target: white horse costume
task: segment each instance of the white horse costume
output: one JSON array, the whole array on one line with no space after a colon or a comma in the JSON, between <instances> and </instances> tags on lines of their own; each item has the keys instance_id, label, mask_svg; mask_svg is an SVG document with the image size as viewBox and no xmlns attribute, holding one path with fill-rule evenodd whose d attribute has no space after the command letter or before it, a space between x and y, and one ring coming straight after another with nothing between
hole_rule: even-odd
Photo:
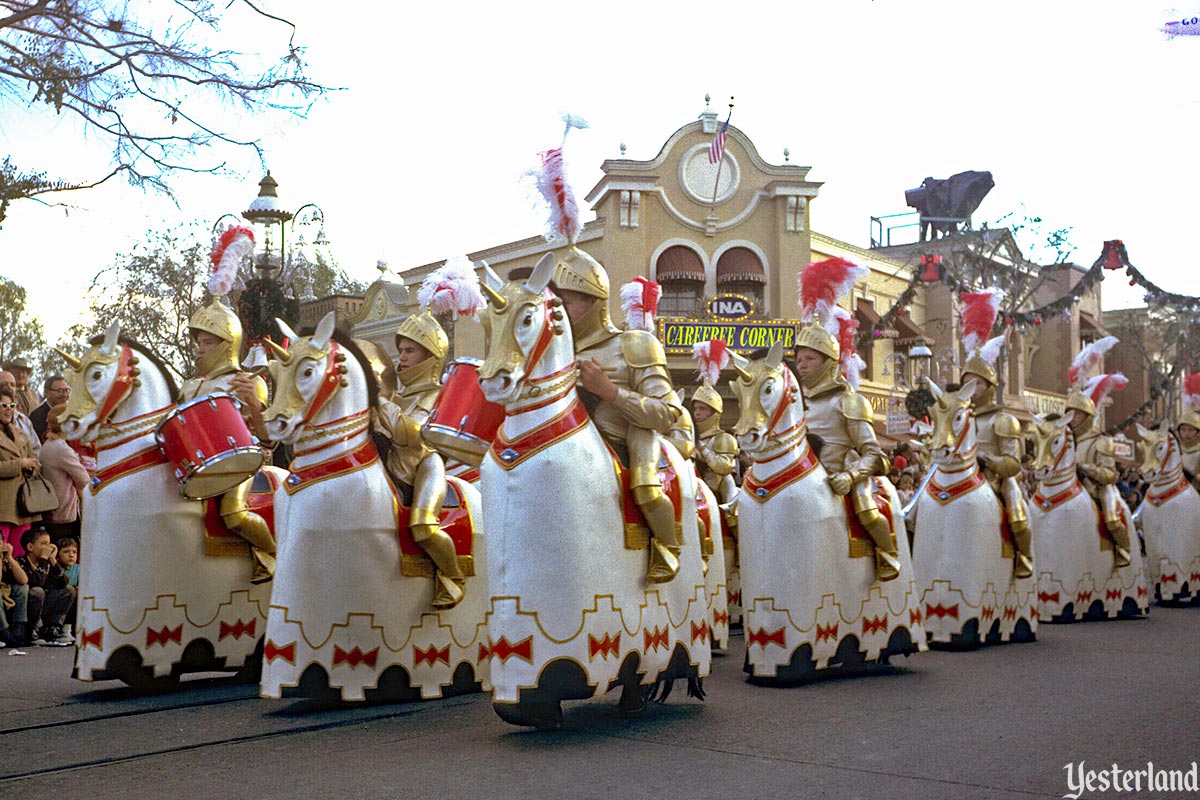
<instances>
[{"instance_id":1,"label":"white horse costume","mask_svg":"<svg viewBox=\"0 0 1200 800\"><path fill-rule=\"evenodd\" d=\"M1034 543L1038 577L1038 603L1040 620L1044 622L1067 622L1088 618L1136 617L1146 613L1149 603L1140 549L1131 547L1130 565L1114 570L1113 546L1096 505L1078 479L1074 440L1068 425L1070 415L1049 423L1035 417L1032 431L1038 448L1033 473L1039 484L1030 504L1030 515L1037 537ZM1131 515L1122 500L1121 511L1128 522Z\"/></svg>"},{"instance_id":2,"label":"white horse costume","mask_svg":"<svg viewBox=\"0 0 1200 800\"><path fill-rule=\"evenodd\" d=\"M945 393L931 381L928 386L938 402L930 409L935 421L930 445L935 469L916 505L916 530L912 557L924 608L924 626L932 642L972 648L985 641L1034 641L1038 622L1036 578L1015 579L1012 542L1002 531L1002 505L979 470L975 442L975 425L969 403L976 382L972 380L956 393Z\"/></svg>"},{"instance_id":3,"label":"white horse costume","mask_svg":"<svg viewBox=\"0 0 1200 800\"><path fill-rule=\"evenodd\" d=\"M400 504L370 434L370 415L374 394L368 384L369 365L360 362L354 346L333 336L334 314L328 314L309 338L286 333L294 343L281 357L275 402L263 415L272 439L296 444L291 476L276 493L277 569L264 650L261 696L278 699L289 687L299 687L298 695L322 696L331 688L344 700L436 698L473 689L475 680L487 687L489 670L478 649L485 641L484 610L489 595L484 575L487 565L478 491L468 483L448 477L447 507L457 492L471 518L476 576L468 579L464 600L451 610L435 611L430 606L434 588L431 577L402 575Z\"/></svg>"},{"instance_id":4,"label":"white horse costume","mask_svg":"<svg viewBox=\"0 0 1200 800\"><path fill-rule=\"evenodd\" d=\"M1156 600L1160 602L1187 602L1200 598L1200 496L1184 475L1180 448L1174 433L1164 427L1156 432L1138 425L1138 431L1144 443L1142 473L1150 484L1138 514L1141 522L1150 574Z\"/></svg>"},{"instance_id":5,"label":"white horse costume","mask_svg":"<svg viewBox=\"0 0 1200 800\"><path fill-rule=\"evenodd\" d=\"M101 344L91 347L67 374L73 391L61 423L65 439L97 443L97 473L83 495L75 677L83 681L118 679L141 689L189 672L228 670L257 674L256 647L264 634L271 584L251 585L251 564L245 556L208 556L205 551L205 502L182 498L173 467L162 455L154 438L157 427L174 405L177 390L167 373L139 345L119 340L119 326L112 325ZM280 482L287 473L267 467Z\"/></svg>"},{"instance_id":6,"label":"white horse costume","mask_svg":"<svg viewBox=\"0 0 1200 800\"><path fill-rule=\"evenodd\" d=\"M898 578L882 583L876 580L876 563L866 539L852 538L853 511L848 515L845 501L829 487L828 474L809 446L800 389L791 371L782 365L782 346L777 342L764 360L737 363L740 379L731 383L740 405L740 417L734 429L740 448L754 459L738 498L740 558L748 671L753 678L785 683L810 678L823 669L874 662L927 649L913 567L898 497L890 482L880 479L893 511L900 566Z\"/></svg>"},{"instance_id":7,"label":"white horse costume","mask_svg":"<svg viewBox=\"0 0 1200 800\"><path fill-rule=\"evenodd\" d=\"M709 486L695 473L693 477L697 491L697 505L703 499L704 509L699 511L699 520L703 527L699 532L707 567L705 581L708 603L709 633L714 651L723 652L728 649L729 637L729 621L726 561L722 530L722 513L715 495Z\"/></svg>"},{"instance_id":8,"label":"white horse costume","mask_svg":"<svg viewBox=\"0 0 1200 800\"><path fill-rule=\"evenodd\" d=\"M555 729L561 722L561 700L594 697L622 684L622 710L636 713L656 682L688 677L690 690L701 694L698 679L708 674L711 661L709 605L696 522L694 469L663 439L662 454L679 478L683 544L678 575L668 583L651 585L645 581L647 550L628 549L615 459L576 394L576 366L571 329L560 301L546 290L555 261L546 256L526 282L483 287L488 294L489 349L479 382L489 400L506 406L507 416L481 470L486 523L489 531L491 609L488 617L494 708L509 723Z\"/></svg>"}]
</instances>

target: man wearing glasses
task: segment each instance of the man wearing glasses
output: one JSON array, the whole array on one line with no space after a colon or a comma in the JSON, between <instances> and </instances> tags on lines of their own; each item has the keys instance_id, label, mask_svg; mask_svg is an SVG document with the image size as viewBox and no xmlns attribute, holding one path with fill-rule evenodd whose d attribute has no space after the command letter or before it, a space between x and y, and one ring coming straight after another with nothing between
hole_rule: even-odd
<instances>
[{"instance_id":1,"label":"man wearing glasses","mask_svg":"<svg viewBox=\"0 0 1200 800\"><path fill-rule=\"evenodd\" d=\"M48 424L47 417L50 409L56 405L68 403L70 395L70 385L62 375L53 375L44 382L43 387L44 401L28 415L39 439L44 439Z\"/></svg>"}]
</instances>

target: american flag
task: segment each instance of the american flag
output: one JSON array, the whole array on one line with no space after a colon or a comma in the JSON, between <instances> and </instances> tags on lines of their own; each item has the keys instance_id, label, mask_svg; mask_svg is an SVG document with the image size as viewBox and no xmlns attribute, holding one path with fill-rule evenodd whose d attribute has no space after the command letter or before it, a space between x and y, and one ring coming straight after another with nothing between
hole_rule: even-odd
<instances>
[{"instance_id":1,"label":"american flag","mask_svg":"<svg viewBox=\"0 0 1200 800\"><path fill-rule=\"evenodd\" d=\"M732 110L723 125L714 138L709 149L709 160L711 164L717 164L721 162L725 148L725 141Z\"/></svg>"}]
</instances>

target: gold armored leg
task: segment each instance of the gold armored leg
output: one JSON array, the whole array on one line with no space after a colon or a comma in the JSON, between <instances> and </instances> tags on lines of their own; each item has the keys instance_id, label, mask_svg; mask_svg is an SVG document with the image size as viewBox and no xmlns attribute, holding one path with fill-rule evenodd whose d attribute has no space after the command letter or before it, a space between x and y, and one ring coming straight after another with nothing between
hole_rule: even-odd
<instances>
[{"instance_id":1,"label":"gold armored leg","mask_svg":"<svg viewBox=\"0 0 1200 800\"><path fill-rule=\"evenodd\" d=\"M245 481L227 492L221 498L219 512L226 526L237 533L250 545L253 569L250 583L258 584L273 580L276 563L276 546L265 520L259 515L249 511L247 501L253 478Z\"/></svg>"},{"instance_id":2,"label":"gold armored leg","mask_svg":"<svg viewBox=\"0 0 1200 800\"><path fill-rule=\"evenodd\" d=\"M895 536L886 518L879 512L871 492L871 483L869 479L856 482L853 488L853 506L857 517L871 536L875 550L877 579L882 583L899 577L900 564Z\"/></svg>"},{"instance_id":3,"label":"gold armored leg","mask_svg":"<svg viewBox=\"0 0 1200 800\"><path fill-rule=\"evenodd\" d=\"M1033 568L1032 534L1028 520L1028 512L1022 495L1014 477L1008 477L1001 482L1000 493L1008 514L1009 525L1014 541L1014 577L1021 579L1032 577Z\"/></svg>"},{"instance_id":4,"label":"gold armored leg","mask_svg":"<svg viewBox=\"0 0 1200 800\"><path fill-rule=\"evenodd\" d=\"M459 565L452 538L440 529L438 522L446 491L444 464L439 456L431 455L423 459L415 475L413 505L410 513L409 528L414 540L426 553L435 565L435 587L432 606L439 609L449 609L457 605L464 597L465 577Z\"/></svg>"},{"instance_id":5,"label":"gold armored leg","mask_svg":"<svg viewBox=\"0 0 1200 800\"><path fill-rule=\"evenodd\" d=\"M650 559L646 580L651 583L664 583L673 580L679 569L679 555L682 551L682 543L679 533L676 529L674 507L658 486L641 486L633 488L634 498L646 519L652 535L650 543Z\"/></svg>"},{"instance_id":6,"label":"gold armored leg","mask_svg":"<svg viewBox=\"0 0 1200 800\"><path fill-rule=\"evenodd\" d=\"M1119 568L1127 566L1131 563L1130 538L1128 529L1121 513L1119 492L1114 484L1107 484L1101 491L1101 504L1105 525L1114 547L1114 568Z\"/></svg>"}]
</instances>

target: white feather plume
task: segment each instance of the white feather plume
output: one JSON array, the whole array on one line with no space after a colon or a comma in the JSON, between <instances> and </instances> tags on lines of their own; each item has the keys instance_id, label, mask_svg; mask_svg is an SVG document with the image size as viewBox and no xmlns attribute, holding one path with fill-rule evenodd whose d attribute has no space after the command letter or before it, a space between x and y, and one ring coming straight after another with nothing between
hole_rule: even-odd
<instances>
[{"instance_id":1,"label":"white feather plume","mask_svg":"<svg viewBox=\"0 0 1200 800\"><path fill-rule=\"evenodd\" d=\"M426 276L417 292L418 303L435 315L439 315L454 312L461 316L475 317L486 302L480 290L478 277L473 264L465 255L450 257L443 266Z\"/></svg>"}]
</instances>

